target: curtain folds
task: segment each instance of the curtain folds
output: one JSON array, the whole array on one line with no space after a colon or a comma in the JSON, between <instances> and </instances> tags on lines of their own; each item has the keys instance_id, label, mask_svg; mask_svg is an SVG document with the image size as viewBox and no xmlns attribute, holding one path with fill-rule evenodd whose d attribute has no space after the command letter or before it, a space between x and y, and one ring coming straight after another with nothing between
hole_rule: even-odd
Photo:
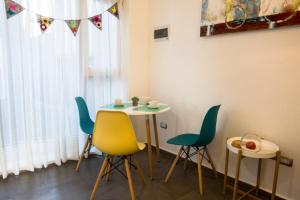
<instances>
[{"instance_id":1,"label":"curtain folds","mask_svg":"<svg viewBox=\"0 0 300 200\"><path fill-rule=\"evenodd\" d=\"M119 23L117 19L108 13L103 13L103 32L99 31L94 25L84 20L75 38L64 21L56 21L42 34L39 28L36 18L33 14L24 11L8 20L6 19L4 2L0 0L0 131L0 174L5 179L9 173L18 175L21 170L33 171L37 168L47 167L51 162L60 165L70 159L77 159L83 144L84 136L79 128L77 108L73 97L80 95L86 97L90 111L93 117L101 104L108 103L117 97L125 97L123 82L123 71L120 66L119 29ZM79 18L97 14L112 4L107 1L97 1L82 6L85 1L55 0L40 1L36 0L15 0L20 4L38 13L58 18Z\"/></svg>"}]
</instances>

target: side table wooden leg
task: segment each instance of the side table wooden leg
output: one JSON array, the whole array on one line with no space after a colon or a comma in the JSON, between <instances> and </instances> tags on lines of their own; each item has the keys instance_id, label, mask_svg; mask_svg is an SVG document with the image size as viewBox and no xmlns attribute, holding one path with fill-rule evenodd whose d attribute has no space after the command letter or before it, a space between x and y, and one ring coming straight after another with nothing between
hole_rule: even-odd
<instances>
[{"instance_id":1,"label":"side table wooden leg","mask_svg":"<svg viewBox=\"0 0 300 200\"><path fill-rule=\"evenodd\" d=\"M148 154L149 170L149 174L151 181L153 178L153 174L152 159L152 152L151 139L150 124L149 116L147 114L146 119L146 124L147 138L147 142Z\"/></svg>"},{"instance_id":2,"label":"side table wooden leg","mask_svg":"<svg viewBox=\"0 0 300 200\"><path fill-rule=\"evenodd\" d=\"M234 187L233 194L233 198L231 199L236 200L237 198L238 182L239 181L240 167L242 156L242 150L239 150L238 154L238 158L236 168L236 173Z\"/></svg>"},{"instance_id":3,"label":"side table wooden leg","mask_svg":"<svg viewBox=\"0 0 300 200\"><path fill-rule=\"evenodd\" d=\"M160 159L160 153L159 142L158 133L157 126L156 115L154 115L156 114L152 115L153 119L154 131L155 135L156 149L156 153L157 161L161 160Z\"/></svg>"},{"instance_id":4,"label":"side table wooden leg","mask_svg":"<svg viewBox=\"0 0 300 200\"><path fill-rule=\"evenodd\" d=\"M258 196L259 189L260 185L261 173L262 159L259 159L258 162L257 176L256 189L256 196Z\"/></svg>"},{"instance_id":5,"label":"side table wooden leg","mask_svg":"<svg viewBox=\"0 0 300 200\"><path fill-rule=\"evenodd\" d=\"M227 181L228 169L229 151L227 147L226 148L226 152L225 167L224 182L223 190L223 194L226 194Z\"/></svg>"},{"instance_id":6,"label":"side table wooden leg","mask_svg":"<svg viewBox=\"0 0 300 200\"><path fill-rule=\"evenodd\" d=\"M272 194L272 200L275 200L276 196L277 182L279 169L281 154L279 150L276 154L276 163L274 173L273 185Z\"/></svg>"}]
</instances>

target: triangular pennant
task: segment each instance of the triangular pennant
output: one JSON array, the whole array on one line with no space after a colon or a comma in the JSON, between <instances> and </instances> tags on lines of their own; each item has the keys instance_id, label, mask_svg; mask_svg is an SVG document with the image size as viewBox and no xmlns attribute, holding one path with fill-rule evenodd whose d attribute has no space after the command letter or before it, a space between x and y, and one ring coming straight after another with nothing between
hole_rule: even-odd
<instances>
[{"instance_id":1,"label":"triangular pennant","mask_svg":"<svg viewBox=\"0 0 300 200\"><path fill-rule=\"evenodd\" d=\"M102 30L102 14L100 14L89 18L89 22L90 21L100 30Z\"/></svg>"},{"instance_id":2,"label":"triangular pennant","mask_svg":"<svg viewBox=\"0 0 300 200\"><path fill-rule=\"evenodd\" d=\"M119 16L118 3L115 3L115 4L107 10L113 15L119 19Z\"/></svg>"},{"instance_id":3,"label":"triangular pennant","mask_svg":"<svg viewBox=\"0 0 300 200\"><path fill-rule=\"evenodd\" d=\"M40 25L40 30L41 28L42 33L44 33L52 23L54 20L53 18L46 17L39 15L37 15L37 18Z\"/></svg>"},{"instance_id":4,"label":"triangular pennant","mask_svg":"<svg viewBox=\"0 0 300 200\"><path fill-rule=\"evenodd\" d=\"M7 19L8 19L14 16L15 15L16 15L24 10L24 8L19 4L11 0L5 0L5 5L6 9Z\"/></svg>"},{"instance_id":5,"label":"triangular pennant","mask_svg":"<svg viewBox=\"0 0 300 200\"><path fill-rule=\"evenodd\" d=\"M65 20L65 21L70 29L74 35L75 37L77 33L80 25L81 20Z\"/></svg>"}]
</instances>

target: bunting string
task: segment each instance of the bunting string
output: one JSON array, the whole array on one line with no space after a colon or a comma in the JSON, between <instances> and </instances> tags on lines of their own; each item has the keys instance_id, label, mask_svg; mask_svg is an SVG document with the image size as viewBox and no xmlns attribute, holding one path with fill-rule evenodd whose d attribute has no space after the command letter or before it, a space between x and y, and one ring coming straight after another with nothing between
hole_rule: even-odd
<instances>
[{"instance_id":1,"label":"bunting string","mask_svg":"<svg viewBox=\"0 0 300 200\"><path fill-rule=\"evenodd\" d=\"M30 12L36 15L38 24L39 24L42 33L44 33L50 26L55 20L64 21L72 32L75 37L77 33L82 20L87 20L91 22L95 27L101 31L102 29L102 14L107 11L118 19L119 19L119 14L118 1L106 10L101 13L98 14L91 17L84 18L78 19L65 19L53 18L42 15L28 9L24 7L18 3L12 0L4 0L5 4L7 19L9 19L14 16L15 16L25 10L26 11Z\"/></svg>"}]
</instances>

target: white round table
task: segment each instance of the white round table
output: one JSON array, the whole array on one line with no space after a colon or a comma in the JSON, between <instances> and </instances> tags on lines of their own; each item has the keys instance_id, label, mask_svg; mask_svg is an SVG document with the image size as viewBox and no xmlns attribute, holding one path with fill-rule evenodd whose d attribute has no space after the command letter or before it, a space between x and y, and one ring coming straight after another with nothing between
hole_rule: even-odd
<instances>
[{"instance_id":1,"label":"white round table","mask_svg":"<svg viewBox=\"0 0 300 200\"><path fill-rule=\"evenodd\" d=\"M152 115L153 119L153 123L154 129L156 148L156 152L157 160L159 160L160 152L159 145L158 132L156 120L156 115L166 112L170 110L170 107L166 104L162 104L161 102L158 106L158 109L148 108L147 106L143 105L139 105L135 107L130 103L126 103L123 107L121 106L115 106L112 104L105 105L100 107L100 110L113 111L119 111L124 112L130 116L145 116L145 117L147 136L148 159L149 165L149 175L151 179L153 179L153 175L152 154L151 138L150 123L150 116Z\"/></svg>"},{"instance_id":2,"label":"white round table","mask_svg":"<svg viewBox=\"0 0 300 200\"><path fill-rule=\"evenodd\" d=\"M263 159L275 159L276 161L274 174L272 194L272 200L275 200L276 194L277 183L279 167L280 163L280 150L278 146L274 143L264 139L261 140L260 150L255 152L256 151L250 151L239 148L232 145L233 141L241 140L241 137L234 137L227 139L226 146L226 160L225 164L224 185L223 192L226 193L226 187L233 189L233 200L237 200L238 185L240 169L241 162L243 158L254 158L259 159L258 163L257 178L256 186L247 192L239 191L243 195L238 199L241 199L247 196L250 196L256 199L258 194L260 185L260 181L262 162ZM235 178L234 186L227 185L227 179L229 160L229 151L237 155L236 175ZM250 193L256 190L256 197Z\"/></svg>"},{"instance_id":3,"label":"white round table","mask_svg":"<svg viewBox=\"0 0 300 200\"><path fill-rule=\"evenodd\" d=\"M115 111L121 111L131 116L141 115L145 116L160 114L170 110L170 108L167 104L163 104L161 103L157 105L160 107L157 107L162 109L156 109L150 108L146 110L142 109L143 107L144 109L145 105L140 105L133 107L130 103L126 103L125 105L124 103L124 107L119 106L115 106L112 104L105 105L100 107L100 110Z\"/></svg>"}]
</instances>

